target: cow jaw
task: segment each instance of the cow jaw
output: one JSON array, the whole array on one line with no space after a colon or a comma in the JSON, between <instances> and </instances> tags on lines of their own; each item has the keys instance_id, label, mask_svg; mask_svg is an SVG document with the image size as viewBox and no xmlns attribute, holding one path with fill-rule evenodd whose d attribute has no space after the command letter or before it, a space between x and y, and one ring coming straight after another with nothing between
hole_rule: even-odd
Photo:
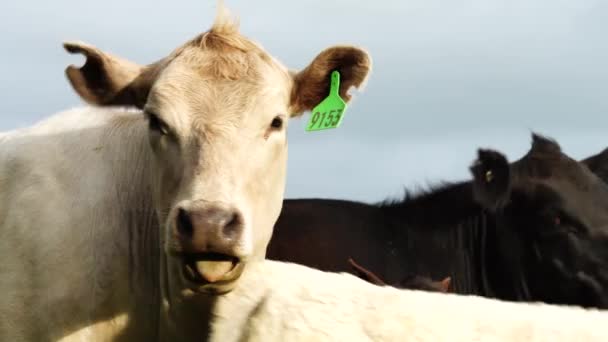
<instances>
[{"instance_id":1,"label":"cow jaw","mask_svg":"<svg viewBox=\"0 0 608 342\"><path fill-rule=\"evenodd\" d=\"M183 255L183 276L191 286L189 287L196 292L210 292L216 294L226 293L231 290L243 271L244 263L241 259L230 255L215 253L201 253L197 254Z\"/></svg>"}]
</instances>

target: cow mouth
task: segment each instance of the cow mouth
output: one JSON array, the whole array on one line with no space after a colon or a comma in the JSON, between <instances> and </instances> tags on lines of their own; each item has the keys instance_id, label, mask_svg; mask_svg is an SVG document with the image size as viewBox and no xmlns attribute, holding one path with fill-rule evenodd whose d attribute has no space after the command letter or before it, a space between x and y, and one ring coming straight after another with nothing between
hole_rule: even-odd
<instances>
[{"instance_id":1,"label":"cow mouth","mask_svg":"<svg viewBox=\"0 0 608 342\"><path fill-rule=\"evenodd\" d=\"M189 254L183 255L183 274L185 279L197 287L220 286L232 283L241 275L243 269L244 263L237 257L219 253L198 253L196 254Z\"/></svg>"}]
</instances>

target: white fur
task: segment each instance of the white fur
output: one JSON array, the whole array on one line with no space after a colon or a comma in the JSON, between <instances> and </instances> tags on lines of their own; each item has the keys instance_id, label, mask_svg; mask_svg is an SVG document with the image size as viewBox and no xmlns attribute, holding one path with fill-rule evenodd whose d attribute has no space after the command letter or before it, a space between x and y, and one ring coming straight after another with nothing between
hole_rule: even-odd
<instances>
[{"instance_id":1,"label":"white fur","mask_svg":"<svg viewBox=\"0 0 608 342\"><path fill-rule=\"evenodd\" d=\"M85 54L89 65L96 65L103 75L91 74L85 69L70 65L65 72L75 91L89 104L104 106L114 102L141 108L167 125L168 135L149 128L141 112L115 109L85 108L61 113L27 129L0 134L0 310L0 341L31 341L84 340L107 341L200 340L209 324L201 325L200 318L209 313L218 296L206 295L203 301L186 299L193 293L229 290L238 280L238 268L217 284L200 285L184 278L183 244L177 231L177 214L181 209L197 213L221 204L239 210L243 232L225 252L239 258L241 266L263 257L282 204L287 166L286 125L277 126L275 120L301 115L324 96L313 89L332 68L347 69L342 84L349 88L364 83L372 63L365 51L350 46L337 46L321 52L306 69L295 75L238 32L238 26L220 11L212 29L179 47L168 56L148 66L140 66L86 44L65 43L68 52Z\"/></svg>"},{"instance_id":2,"label":"white fur","mask_svg":"<svg viewBox=\"0 0 608 342\"><path fill-rule=\"evenodd\" d=\"M144 231L158 232L158 225L146 224L146 210L134 216L141 222L123 222L124 209L140 210L145 208L153 215L153 208L146 200L144 175L150 158L146 153L146 124L141 113L88 107L76 109L55 115L31 127L4 134L0 140L0 260L0 341L24 341L81 340L106 340L124 330L129 320L141 328L126 335L144 338L155 335L158 326L148 327L146 321L154 322L159 313L150 310L150 305L158 305L154 295L159 282L145 282L149 277L141 266L159 247L158 242L148 250L138 249L145 241ZM119 120L129 124L116 125Z\"/></svg>"},{"instance_id":3,"label":"white fur","mask_svg":"<svg viewBox=\"0 0 608 342\"><path fill-rule=\"evenodd\" d=\"M439 342L502 341L506 342L541 341L551 342L592 341L608 341L608 312L571 307L549 305L538 303L522 303L504 302L480 297L397 289L372 285L346 273L341 274L324 272L294 264L267 260L250 266L234 291L219 299L213 322L212 342L347 341L398 341Z\"/></svg>"}]
</instances>

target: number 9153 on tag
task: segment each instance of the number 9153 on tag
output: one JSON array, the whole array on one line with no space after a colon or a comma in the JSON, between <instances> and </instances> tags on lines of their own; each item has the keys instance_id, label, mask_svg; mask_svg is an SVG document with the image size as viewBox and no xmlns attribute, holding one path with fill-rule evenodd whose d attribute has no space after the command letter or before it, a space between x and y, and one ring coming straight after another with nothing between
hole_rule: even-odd
<instances>
[{"instance_id":1,"label":"number 9153 on tag","mask_svg":"<svg viewBox=\"0 0 608 342\"><path fill-rule=\"evenodd\" d=\"M336 128L340 125L342 117L343 109L335 109L327 111L321 112L322 111L317 111L312 115L307 127L306 126L306 131L314 131L326 129Z\"/></svg>"}]
</instances>

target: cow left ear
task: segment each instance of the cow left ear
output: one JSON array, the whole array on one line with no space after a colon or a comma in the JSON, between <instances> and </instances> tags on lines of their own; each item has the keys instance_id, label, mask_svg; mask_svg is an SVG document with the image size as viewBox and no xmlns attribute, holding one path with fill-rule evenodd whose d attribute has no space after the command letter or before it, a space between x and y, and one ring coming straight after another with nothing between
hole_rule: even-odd
<instances>
[{"instance_id":1,"label":"cow left ear","mask_svg":"<svg viewBox=\"0 0 608 342\"><path fill-rule=\"evenodd\" d=\"M101 106L109 106L116 105L133 106L141 109L145 104L150 88L160 69L162 61L146 66L142 66L127 60L102 51L94 46L81 42L65 42L64 47L70 54L82 54L87 58L83 66L79 67L71 65L66 68L65 73L72 87L81 98L89 104Z\"/></svg>"},{"instance_id":2,"label":"cow left ear","mask_svg":"<svg viewBox=\"0 0 608 342\"><path fill-rule=\"evenodd\" d=\"M470 168L473 176L473 191L475 200L484 207L493 211L505 205L509 198L511 187L510 167L506 157L502 154L492 150L478 149L478 158Z\"/></svg>"},{"instance_id":3,"label":"cow left ear","mask_svg":"<svg viewBox=\"0 0 608 342\"><path fill-rule=\"evenodd\" d=\"M293 116L298 116L307 110L311 110L329 95L331 76L332 71L338 71L341 77L339 94L345 102L349 102L351 98L347 91L352 87L361 88L365 82L371 69L371 59L368 53L362 49L350 46L334 46L323 51L314 59L310 65L303 70L293 75L294 85L291 93L290 106L290 111Z\"/></svg>"}]
</instances>

